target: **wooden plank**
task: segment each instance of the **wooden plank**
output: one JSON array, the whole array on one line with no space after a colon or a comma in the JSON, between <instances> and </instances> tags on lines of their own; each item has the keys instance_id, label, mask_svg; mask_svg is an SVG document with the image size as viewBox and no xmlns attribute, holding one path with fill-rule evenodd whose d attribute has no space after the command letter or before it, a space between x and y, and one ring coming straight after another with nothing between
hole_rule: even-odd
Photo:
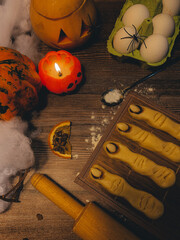
<instances>
[{"instance_id":1,"label":"wooden plank","mask_svg":"<svg viewBox=\"0 0 180 240\"><path fill-rule=\"evenodd\" d=\"M79 91L73 94L65 96L61 96L50 93L43 93L40 111L34 114L29 121L36 128L39 133L32 142L32 145L36 159L36 168L29 174L23 191L20 196L20 203L14 203L8 211L0 215L0 239L3 240L45 240L64 240L80 240L72 231L73 220L35 190L31 185L29 179L34 170L48 175L65 188L84 203L92 200L96 201L127 227L141 235L143 239L156 239L145 231L110 207L91 193L85 190L73 181L82 169L93 151L95 145L113 119L119 107L104 107L100 100L101 95L106 89L116 87L127 87L136 80L148 74L150 70L141 68L140 64L115 58L108 53L106 47L108 38L113 28L114 24L125 1L121 0L96 0L100 18L101 27L95 39L90 43L80 49L71 51L74 55L78 57L84 69L84 82ZM137 87L136 92L141 94L149 99L154 101L172 112L179 113L180 109L179 98L180 94L179 87L179 62L177 64ZM52 153L48 145L48 135L52 127L59 122L66 120L72 121L71 137L72 151L73 158L69 160L60 158ZM55 50L41 42L39 49L44 55L49 51ZM178 37L173 53L173 57L180 55L180 42ZM38 220L37 214L42 214L43 220Z\"/></svg>"}]
</instances>

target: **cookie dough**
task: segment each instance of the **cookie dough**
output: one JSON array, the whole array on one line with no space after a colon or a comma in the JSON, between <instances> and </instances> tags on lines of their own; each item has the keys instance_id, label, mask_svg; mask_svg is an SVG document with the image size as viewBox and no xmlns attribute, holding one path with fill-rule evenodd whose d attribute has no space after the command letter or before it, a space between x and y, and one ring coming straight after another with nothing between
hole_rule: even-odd
<instances>
[{"instance_id":1,"label":"cookie dough","mask_svg":"<svg viewBox=\"0 0 180 240\"><path fill-rule=\"evenodd\" d=\"M135 125L128 123L129 124L121 122L116 124L116 129L119 133L120 134L138 143L140 146L149 150L157 153L165 157L174 162L180 162L180 147L177 145L171 142L167 142L162 140L155 135Z\"/></svg>"},{"instance_id":2,"label":"cookie dough","mask_svg":"<svg viewBox=\"0 0 180 240\"><path fill-rule=\"evenodd\" d=\"M155 128L163 131L166 132L175 138L179 140L180 140L180 124L174 121L162 113L160 112L144 106L139 105L131 104L128 109L130 115L134 118L139 120L143 120L149 125Z\"/></svg>"},{"instance_id":3,"label":"cookie dough","mask_svg":"<svg viewBox=\"0 0 180 240\"><path fill-rule=\"evenodd\" d=\"M90 177L104 188L110 193L113 195L125 198L133 207L142 212L148 217L152 219L156 219L162 216L164 212L164 207L162 203L156 198L152 195L144 191L136 189L127 183L126 180L118 175L110 173L102 167L98 165L93 165L93 166L90 170ZM97 169L102 172L99 178L94 173L94 169Z\"/></svg>"},{"instance_id":4,"label":"cookie dough","mask_svg":"<svg viewBox=\"0 0 180 240\"><path fill-rule=\"evenodd\" d=\"M128 164L133 170L142 175L148 176L150 178L159 186L163 188L166 188L171 186L175 183L176 177L175 172L171 169L157 164L143 155L133 152L130 150L124 145L118 142L114 141L106 141L103 146L104 150L108 156L112 159L114 159L122 161Z\"/></svg>"}]
</instances>

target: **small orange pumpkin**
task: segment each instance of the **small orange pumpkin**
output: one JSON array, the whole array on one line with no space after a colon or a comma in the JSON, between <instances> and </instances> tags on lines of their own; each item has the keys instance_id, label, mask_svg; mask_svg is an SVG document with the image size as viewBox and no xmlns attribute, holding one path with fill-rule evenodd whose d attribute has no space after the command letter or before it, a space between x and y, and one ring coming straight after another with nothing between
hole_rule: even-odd
<instances>
[{"instance_id":1,"label":"small orange pumpkin","mask_svg":"<svg viewBox=\"0 0 180 240\"><path fill-rule=\"evenodd\" d=\"M0 119L4 120L8 120L17 115L22 115L26 112L32 110L38 102L38 92L41 88L41 81L39 76L36 71L35 65L27 56L23 55L17 51L9 48L0 47Z\"/></svg>"},{"instance_id":2,"label":"small orange pumpkin","mask_svg":"<svg viewBox=\"0 0 180 240\"><path fill-rule=\"evenodd\" d=\"M30 11L30 15L32 26L37 36L44 42L48 45L55 48L60 49L71 49L77 47L81 45L87 41L91 35L92 31L91 30L96 21L96 11L93 0L39 0L31 0Z\"/></svg>"}]
</instances>

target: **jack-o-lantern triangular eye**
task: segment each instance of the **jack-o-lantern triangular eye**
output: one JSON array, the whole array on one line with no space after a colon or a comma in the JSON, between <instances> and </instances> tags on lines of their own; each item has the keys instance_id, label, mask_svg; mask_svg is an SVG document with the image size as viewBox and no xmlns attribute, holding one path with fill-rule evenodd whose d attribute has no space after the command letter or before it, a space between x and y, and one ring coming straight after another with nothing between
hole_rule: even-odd
<instances>
[{"instance_id":1,"label":"jack-o-lantern triangular eye","mask_svg":"<svg viewBox=\"0 0 180 240\"><path fill-rule=\"evenodd\" d=\"M87 32L90 30L90 26L88 26L82 21L81 33L81 37L82 36Z\"/></svg>"},{"instance_id":2,"label":"jack-o-lantern triangular eye","mask_svg":"<svg viewBox=\"0 0 180 240\"><path fill-rule=\"evenodd\" d=\"M59 36L58 43L62 41L67 37L63 30L61 29Z\"/></svg>"}]
</instances>

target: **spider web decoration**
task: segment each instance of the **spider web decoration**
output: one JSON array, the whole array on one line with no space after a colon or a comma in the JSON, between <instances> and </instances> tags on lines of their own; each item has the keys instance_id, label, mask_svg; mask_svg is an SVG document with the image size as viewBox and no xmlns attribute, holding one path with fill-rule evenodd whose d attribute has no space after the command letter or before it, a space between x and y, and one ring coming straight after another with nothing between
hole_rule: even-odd
<instances>
[{"instance_id":1,"label":"spider web decoration","mask_svg":"<svg viewBox=\"0 0 180 240\"><path fill-rule=\"evenodd\" d=\"M38 50L38 45L40 41L35 35L32 29L29 13L30 0L0 0L0 46L8 47L11 48L15 49L19 51L23 54L28 56L31 59L37 64L42 57L42 55Z\"/></svg>"}]
</instances>

